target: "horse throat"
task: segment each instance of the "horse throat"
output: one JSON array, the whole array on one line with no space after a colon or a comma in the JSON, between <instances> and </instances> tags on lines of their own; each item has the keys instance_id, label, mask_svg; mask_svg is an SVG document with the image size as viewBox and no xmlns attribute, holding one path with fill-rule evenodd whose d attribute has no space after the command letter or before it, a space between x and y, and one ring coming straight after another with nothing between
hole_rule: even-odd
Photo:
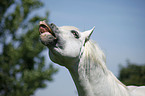
<instances>
[{"instance_id":1,"label":"horse throat","mask_svg":"<svg viewBox=\"0 0 145 96\"><path fill-rule=\"evenodd\" d=\"M100 88L107 88L107 85L103 86L101 86L105 84L102 84L106 82L107 84L107 78L106 80L107 75L107 71L109 71L105 68L102 68L102 66L94 64L90 63L92 64L84 64L86 63L84 59L83 61L81 60L80 59L80 63L76 64L75 66L70 69L69 70L75 83L76 87L78 91L79 96L98 96L95 94L99 94L102 93ZM98 89L98 93L97 91Z\"/></svg>"}]
</instances>

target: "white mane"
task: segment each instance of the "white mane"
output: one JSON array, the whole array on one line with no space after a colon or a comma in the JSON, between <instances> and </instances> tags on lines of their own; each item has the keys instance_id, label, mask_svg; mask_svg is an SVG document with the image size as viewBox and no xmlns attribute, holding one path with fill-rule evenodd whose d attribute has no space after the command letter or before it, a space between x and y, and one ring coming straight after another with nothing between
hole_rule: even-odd
<instances>
[{"instance_id":1,"label":"white mane","mask_svg":"<svg viewBox=\"0 0 145 96\"><path fill-rule=\"evenodd\" d=\"M85 72L81 71L83 72L80 71L81 74L84 74L85 77L80 76L80 77L85 85L87 85L86 91L87 89L88 92L89 93L85 92L90 95L88 96L144 96L145 92L144 93L145 87L127 86L126 86L117 79L107 68L105 62L106 64L106 58L103 52L99 47L94 41L89 40L89 41L86 42L83 55L84 61L82 65L80 65L84 67L80 69L85 69ZM102 74L106 74L106 76L105 78ZM106 92L106 95L103 92L102 94L102 90L105 92ZM88 78L88 80L83 81L86 78ZM108 81L103 81L103 82L101 81L106 79ZM104 86L104 83L106 87L105 87L102 86ZM103 88L105 88L107 89L104 89L103 89ZM107 87L109 88L108 90ZM89 90L90 88L90 91L88 91ZM111 93L108 92L110 91ZM100 78L100 82L99 80ZM101 89L100 87L102 87ZM97 91L98 89L98 93Z\"/></svg>"},{"instance_id":2,"label":"white mane","mask_svg":"<svg viewBox=\"0 0 145 96\"><path fill-rule=\"evenodd\" d=\"M85 57L84 56L85 60L85 64L99 64L102 68L106 68L105 62L106 64L106 58L103 52L95 42L91 40L90 40L86 42L84 51Z\"/></svg>"},{"instance_id":3,"label":"white mane","mask_svg":"<svg viewBox=\"0 0 145 96\"><path fill-rule=\"evenodd\" d=\"M85 45L84 53L85 55L85 64L95 64L97 66L98 63L102 68L104 71L105 73L105 70L109 71L109 73L112 77L112 79L113 77L115 81L120 84L125 88L127 88L124 84L119 81L107 68L106 65L106 57L104 53L103 52L96 43L95 41L89 40ZM90 65L89 65L90 67L92 66Z\"/></svg>"},{"instance_id":4,"label":"white mane","mask_svg":"<svg viewBox=\"0 0 145 96\"><path fill-rule=\"evenodd\" d=\"M106 64L106 58L103 52L99 47L94 41L89 40L89 41L86 42L83 55L82 55L81 59L83 63L80 63L78 70L79 70L79 74L81 74L84 76L80 76L80 80L82 80L82 83L87 87L86 90L87 91L85 95L84 96L88 95L91 96L107 96L106 93L101 92L104 90L105 92L110 91L108 92L114 91L114 87L116 89L118 89L114 95L111 94L113 93L108 93L108 95L109 96L117 96L117 93L120 94L120 93L122 90L123 87L123 90L128 90L126 86L119 81L107 68L105 62ZM126 91L124 91L123 96L128 96ZM112 88L109 88L110 84ZM122 96L123 95L118 95L118 96ZM105 86L102 84L106 84ZM96 90L100 90L100 92L98 91ZM120 89L121 91L119 91ZM103 88L100 88L101 87ZM89 91L90 90L92 91Z\"/></svg>"}]
</instances>

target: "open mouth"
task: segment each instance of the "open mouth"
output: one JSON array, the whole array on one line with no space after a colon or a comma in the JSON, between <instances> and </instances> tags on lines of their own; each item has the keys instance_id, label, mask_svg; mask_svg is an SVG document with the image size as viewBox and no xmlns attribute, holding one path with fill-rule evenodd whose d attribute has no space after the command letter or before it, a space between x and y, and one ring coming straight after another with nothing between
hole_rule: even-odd
<instances>
[{"instance_id":1,"label":"open mouth","mask_svg":"<svg viewBox=\"0 0 145 96\"><path fill-rule=\"evenodd\" d=\"M50 26L51 25L46 24L46 22L44 21L40 21L39 27L39 31L40 35L46 32L47 32L51 35L55 37L56 37L54 32L52 30Z\"/></svg>"}]
</instances>

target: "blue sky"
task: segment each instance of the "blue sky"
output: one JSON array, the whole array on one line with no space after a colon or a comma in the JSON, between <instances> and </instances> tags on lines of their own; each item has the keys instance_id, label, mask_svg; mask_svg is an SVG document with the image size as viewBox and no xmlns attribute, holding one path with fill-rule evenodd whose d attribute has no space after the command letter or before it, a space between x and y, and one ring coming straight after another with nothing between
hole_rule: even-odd
<instances>
[{"instance_id":1,"label":"blue sky","mask_svg":"<svg viewBox=\"0 0 145 96\"><path fill-rule=\"evenodd\" d=\"M125 65L128 58L131 62L141 64L145 64L145 1L143 0L107 0L109 1L101 0L42 0L45 4L45 6L39 10L38 11L35 15L39 14L44 15L45 11L49 11L50 13L49 20L54 23L58 26L69 25L74 26L80 29L80 31L88 30L95 26L95 29L93 34L92 35L91 39L92 39L98 43L98 44L104 52L106 56L107 60L107 66L117 77L119 73L119 64ZM72 79L69 73L66 68L63 67L56 64L55 63L55 67L59 68L59 72L55 75L54 76L54 81L52 82L47 83L48 87L44 89L40 89L36 91L35 95L38 96L77 96L76 91L76 89ZM43 53L46 55L47 60L45 61L50 62L47 52L47 51Z\"/></svg>"}]
</instances>

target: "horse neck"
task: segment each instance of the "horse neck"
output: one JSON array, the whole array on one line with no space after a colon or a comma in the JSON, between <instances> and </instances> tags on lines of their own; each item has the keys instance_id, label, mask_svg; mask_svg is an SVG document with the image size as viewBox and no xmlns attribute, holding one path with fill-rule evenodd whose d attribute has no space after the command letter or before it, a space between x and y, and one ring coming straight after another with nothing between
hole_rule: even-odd
<instances>
[{"instance_id":1,"label":"horse neck","mask_svg":"<svg viewBox=\"0 0 145 96\"><path fill-rule=\"evenodd\" d=\"M74 64L74 66L70 68L69 69L70 72L75 83L76 87L78 91L79 96L128 96L125 88L124 89L123 84L118 81L115 77L107 68L105 64L105 62L103 58L102 57L102 53L101 53L97 56L91 56L87 51L86 53L84 52L78 63ZM117 91L113 92L114 90L118 90ZM122 90L124 92L120 93ZM120 95L118 95L118 93L122 94ZM113 94L116 93L115 95Z\"/></svg>"},{"instance_id":2,"label":"horse neck","mask_svg":"<svg viewBox=\"0 0 145 96\"><path fill-rule=\"evenodd\" d=\"M78 91L79 96L97 96L95 95L94 95L94 91L96 91L96 89L101 90L99 89L103 86L101 84L100 86L101 82L104 86L103 82L104 83L108 80L104 80L106 79L105 77L107 76L107 72L108 70L103 68L102 70L102 66L94 64L85 64L81 59L80 62L75 65L75 66L70 69L69 70L75 83L76 87ZM106 86L107 88L107 85Z\"/></svg>"}]
</instances>

